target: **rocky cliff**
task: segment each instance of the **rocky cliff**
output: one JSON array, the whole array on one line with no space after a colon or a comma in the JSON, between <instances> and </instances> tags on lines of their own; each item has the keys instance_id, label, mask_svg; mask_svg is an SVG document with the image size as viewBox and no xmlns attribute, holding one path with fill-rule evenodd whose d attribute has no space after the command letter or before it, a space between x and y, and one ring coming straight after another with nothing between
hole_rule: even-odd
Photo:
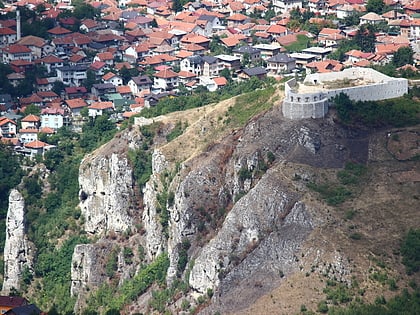
<instances>
[{"instance_id":1,"label":"rocky cliff","mask_svg":"<svg viewBox=\"0 0 420 315\"><path fill-rule=\"evenodd\" d=\"M5 263L4 270L3 293L8 294L13 289L20 290L22 278L24 272L29 274L33 273L33 263L34 247L32 243L27 239L25 221L25 202L23 197L17 189L13 189L10 193L9 198L9 204L6 221L6 240L4 250L4 259Z\"/></svg>"},{"instance_id":2,"label":"rocky cliff","mask_svg":"<svg viewBox=\"0 0 420 315\"><path fill-rule=\"evenodd\" d=\"M177 313L181 312L181 297L194 305L198 296L207 296L208 300L205 306L199 306L202 314L227 313L249 308L260 298L278 287L291 284L287 280L303 273L307 277L314 273L346 283L351 283L350 251L344 252L334 242L343 235L339 233L322 234L333 224L346 227L328 206L316 199L306 185L320 175L319 169L324 170L323 177L327 178L348 161L365 163L372 152L370 136L361 131L349 130L340 127L331 119L290 121L283 117L278 106L252 119L242 128L227 128L222 115L228 115L228 104L222 108L210 107L200 114L195 110L161 119L155 134L154 144L149 152L152 156L152 176L142 189L142 194L137 194L132 168L126 154L127 148L139 148L143 138L137 125L83 160L80 169L80 204L85 220L85 230L102 238L97 244L76 246L72 266L72 292L82 300L86 298L86 287L91 289L109 280L109 276L94 270L102 270L111 246L118 246L120 255L118 272L120 284L137 272L140 266L152 262L160 253L167 252L170 264L167 273L167 285L186 280L189 289L167 308ZM172 129L177 119L186 119L190 126L176 139L167 143L166 136ZM147 301L151 296L146 294L126 309L124 313L149 312ZM135 253L129 264L122 259L124 247Z\"/></svg>"}]
</instances>

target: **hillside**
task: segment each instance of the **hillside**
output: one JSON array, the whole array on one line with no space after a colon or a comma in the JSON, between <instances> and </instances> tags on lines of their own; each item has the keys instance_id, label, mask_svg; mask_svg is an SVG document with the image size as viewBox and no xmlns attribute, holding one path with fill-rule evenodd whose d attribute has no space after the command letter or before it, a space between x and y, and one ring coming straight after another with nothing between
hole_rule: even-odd
<instances>
[{"instance_id":1,"label":"hillside","mask_svg":"<svg viewBox=\"0 0 420 315\"><path fill-rule=\"evenodd\" d=\"M215 104L154 118L154 123L148 126L132 125L82 160L79 170L80 208L82 220L78 220L90 240L89 244L76 246L71 265L71 292L77 300L75 312L103 313L121 310L123 314L147 313L170 311L174 314L295 314L304 310L321 311L319 303L324 301L328 307L350 303L373 302L382 295L387 300L414 282L419 283L419 275L406 275L399 251L402 239L411 228L419 228L418 216L420 169L417 157L420 127L375 130L348 128L337 124L334 112L324 119L288 121L281 113L281 88L256 91ZM51 307L46 300L42 307Z\"/></svg>"}]
</instances>

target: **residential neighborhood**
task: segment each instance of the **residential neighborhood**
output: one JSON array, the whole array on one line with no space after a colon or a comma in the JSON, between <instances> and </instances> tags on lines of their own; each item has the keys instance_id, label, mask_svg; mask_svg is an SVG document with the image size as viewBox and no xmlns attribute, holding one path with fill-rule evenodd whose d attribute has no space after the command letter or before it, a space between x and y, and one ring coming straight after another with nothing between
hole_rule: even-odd
<instances>
[{"instance_id":1,"label":"residential neighborhood","mask_svg":"<svg viewBox=\"0 0 420 315\"><path fill-rule=\"evenodd\" d=\"M7 1L0 10L0 55L2 60L0 87L0 138L3 143L15 146L16 151L30 157L54 148L48 141L48 137L64 126L79 132L86 121L107 113L117 124L151 106L159 106L158 101L165 97L194 92L198 87L214 92L230 84L236 84L254 78L262 79L273 76L276 80L313 73L338 72L350 67L385 67L392 64L395 75L419 76L420 58L420 2L415 0L379 0L380 6L373 0L277 0L273 1L261 0L210 0L197 2L152 0L60 1L53 4L39 0ZM37 114L27 114L27 108L39 108Z\"/></svg>"}]
</instances>

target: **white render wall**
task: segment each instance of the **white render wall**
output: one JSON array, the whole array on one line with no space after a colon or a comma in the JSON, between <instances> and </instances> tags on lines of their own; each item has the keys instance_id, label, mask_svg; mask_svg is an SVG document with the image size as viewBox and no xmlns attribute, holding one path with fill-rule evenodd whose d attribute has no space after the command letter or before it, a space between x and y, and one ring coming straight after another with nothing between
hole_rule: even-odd
<instances>
[{"instance_id":1,"label":"white render wall","mask_svg":"<svg viewBox=\"0 0 420 315\"><path fill-rule=\"evenodd\" d=\"M350 68L341 72L319 73L309 75L305 78L304 83L318 85L321 87L324 82L347 79L351 80L361 78L368 83L361 85L337 89L328 89L330 90L320 89L319 91L310 93L299 93L297 90L297 84L295 79L288 80L285 85L285 98L283 102L282 110L284 116L290 119L321 118L327 114L330 99L341 93L347 94L350 99L357 101L373 101L386 99L400 97L408 92L408 79L389 77L370 68Z\"/></svg>"}]
</instances>

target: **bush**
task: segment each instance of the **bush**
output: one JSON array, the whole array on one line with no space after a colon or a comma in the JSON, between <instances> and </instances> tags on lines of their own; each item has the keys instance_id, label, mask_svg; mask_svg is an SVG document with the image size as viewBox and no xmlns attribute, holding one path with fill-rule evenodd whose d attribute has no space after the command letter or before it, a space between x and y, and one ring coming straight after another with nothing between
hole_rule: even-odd
<instances>
[{"instance_id":1,"label":"bush","mask_svg":"<svg viewBox=\"0 0 420 315\"><path fill-rule=\"evenodd\" d=\"M420 229L410 229L406 236L404 238L401 247L401 254L403 257L402 263L406 266L406 270L407 274L412 274L420 270Z\"/></svg>"}]
</instances>

